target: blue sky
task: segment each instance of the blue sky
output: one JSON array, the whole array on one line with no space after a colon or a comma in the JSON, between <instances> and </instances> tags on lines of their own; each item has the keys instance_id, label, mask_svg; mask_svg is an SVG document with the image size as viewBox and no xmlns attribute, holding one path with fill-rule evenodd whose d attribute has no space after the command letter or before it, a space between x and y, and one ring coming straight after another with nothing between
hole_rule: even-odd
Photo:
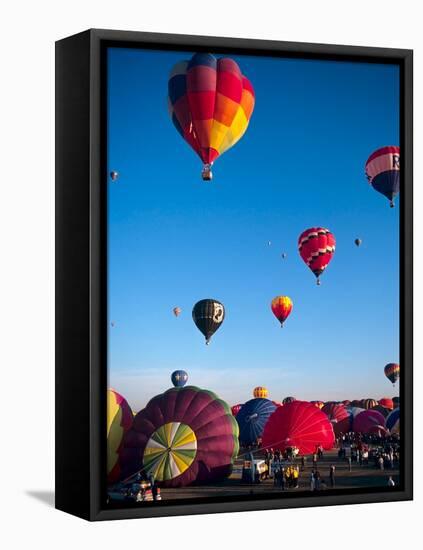
<instances>
[{"instance_id":1,"label":"blue sky","mask_svg":"<svg viewBox=\"0 0 423 550\"><path fill-rule=\"evenodd\" d=\"M399 144L399 69L395 66L371 64L233 56L255 88L256 106L247 132L238 144L215 161L213 183L201 181L201 161L173 127L167 111L167 81L171 66L193 54L113 48L109 50L108 151L109 170L117 170L121 176L116 183L109 182L109 384L124 395L137 411L152 397L170 387L170 373L177 368L189 372L189 383L210 389L231 404L248 401L255 386L265 385L274 401L290 395L305 399L336 399L391 396L397 393L382 373L385 363L399 361L398 300L399 208L390 209L388 200L370 187L364 175L365 160L379 146ZM336 236L336 253L317 288L314 276L298 255L297 240L302 230L314 226L328 227ZM191 319L192 305L203 298L214 298L224 303L227 317L208 347ZM269 308L273 296L289 295L295 304L291 315L282 330ZM172 315L174 305L183 308L179 318ZM357 236L364 241L359 249L353 243Z\"/></svg>"}]
</instances>

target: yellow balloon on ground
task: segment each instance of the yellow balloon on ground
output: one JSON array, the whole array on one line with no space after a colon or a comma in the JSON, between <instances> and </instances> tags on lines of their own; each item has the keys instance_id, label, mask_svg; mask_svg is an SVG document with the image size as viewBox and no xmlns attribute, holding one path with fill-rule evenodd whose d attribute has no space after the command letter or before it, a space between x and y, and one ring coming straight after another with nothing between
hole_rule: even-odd
<instances>
[{"instance_id":1,"label":"yellow balloon on ground","mask_svg":"<svg viewBox=\"0 0 423 550\"><path fill-rule=\"evenodd\" d=\"M133 412L124 397L114 390L109 389L107 393L107 467L108 481L113 482L118 481L120 476L119 455L121 448L124 435L132 425L133 417Z\"/></svg>"}]
</instances>

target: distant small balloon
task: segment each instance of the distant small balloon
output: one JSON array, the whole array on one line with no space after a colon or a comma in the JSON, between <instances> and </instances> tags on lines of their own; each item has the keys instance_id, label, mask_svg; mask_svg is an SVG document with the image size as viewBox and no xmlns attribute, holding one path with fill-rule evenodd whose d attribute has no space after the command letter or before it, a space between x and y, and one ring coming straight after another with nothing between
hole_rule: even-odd
<instances>
[{"instance_id":1,"label":"distant small balloon","mask_svg":"<svg viewBox=\"0 0 423 550\"><path fill-rule=\"evenodd\" d=\"M120 174L116 171L112 171L110 172L110 176L112 180L112 181L116 181L118 179L119 175Z\"/></svg>"},{"instance_id":2,"label":"distant small balloon","mask_svg":"<svg viewBox=\"0 0 423 550\"><path fill-rule=\"evenodd\" d=\"M272 243L269 239L268 244L268 246L271 246Z\"/></svg>"},{"instance_id":3,"label":"distant small balloon","mask_svg":"<svg viewBox=\"0 0 423 550\"><path fill-rule=\"evenodd\" d=\"M113 320L111 323L111 327L115 327L115 323Z\"/></svg>"},{"instance_id":4,"label":"distant small balloon","mask_svg":"<svg viewBox=\"0 0 423 550\"><path fill-rule=\"evenodd\" d=\"M181 314L181 310L182 311L180 307L175 307L174 309L173 307L173 312L176 317L177 317Z\"/></svg>"},{"instance_id":5,"label":"distant small balloon","mask_svg":"<svg viewBox=\"0 0 423 550\"><path fill-rule=\"evenodd\" d=\"M358 238L356 238L355 241L354 240L356 246L358 247L362 244L362 240Z\"/></svg>"},{"instance_id":6,"label":"distant small balloon","mask_svg":"<svg viewBox=\"0 0 423 550\"><path fill-rule=\"evenodd\" d=\"M287 254L286 253L282 253L282 257L284 260L287 256Z\"/></svg>"},{"instance_id":7,"label":"distant small balloon","mask_svg":"<svg viewBox=\"0 0 423 550\"><path fill-rule=\"evenodd\" d=\"M182 370L177 370L173 372L171 376L171 380L174 386L177 387L184 387L188 379L188 375L186 371Z\"/></svg>"}]
</instances>

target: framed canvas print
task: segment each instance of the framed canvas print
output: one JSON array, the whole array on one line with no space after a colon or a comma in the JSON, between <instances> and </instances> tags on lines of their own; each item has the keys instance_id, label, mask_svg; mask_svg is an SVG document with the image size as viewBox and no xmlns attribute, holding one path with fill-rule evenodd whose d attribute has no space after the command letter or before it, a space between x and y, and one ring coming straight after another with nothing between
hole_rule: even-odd
<instances>
[{"instance_id":1,"label":"framed canvas print","mask_svg":"<svg viewBox=\"0 0 423 550\"><path fill-rule=\"evenodd\" d=\"M94 520L404 500L412 498L412 51L99 30L89 30L56 43L56 506L63 511Z\"/></svg>"}]
</instances>

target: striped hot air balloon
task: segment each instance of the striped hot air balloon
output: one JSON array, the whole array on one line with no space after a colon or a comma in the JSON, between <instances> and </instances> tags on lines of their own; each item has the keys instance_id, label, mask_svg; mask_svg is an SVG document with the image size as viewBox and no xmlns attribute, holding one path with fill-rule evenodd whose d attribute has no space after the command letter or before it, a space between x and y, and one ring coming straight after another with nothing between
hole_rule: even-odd
<instances>
[{"instance_id":1,"label":"striped hot air balloon","mask_svg":"<svg viewBox=\"0 0 423 550\"><path fill-rule=\"evenodd\" d=\"M254 108L255 98L253 87L248 79L243 75L237 63L231 58L217 58L207 53L196 53L190 60L181 62L175 65L170 74L168 85L169 108L173 123L178 131L198 155L204 164L202 175L204 180L212 180L211 168L217 157L236 144L246 131Z\"/></svg>"},{"instance_id":2,"label":"striped hot air balloon","mask_svg":"<svg viewBox=\"0 0 423 550\"><path fill-rule=\"evenodd\" d=\"M256 398L267 398L268 396L268 389L264 387L260 386L256 387L255 387L253 391L253 397Z\"/></svg>"},{"instance_id":3,"label":"striped hot air balloon","mask_svg":"<svg viewBox=\"0 0 423 550\"><path fill-rule=\"evenodd\" d=\"M320 276L327 267L333 257L335 251L336 241L334 235L327 229L320 227L313 227L302 232L298 240L298 245L300 256L317 278L317 284L320 285Z\"/></svg>"},{"instance_id":4,"label":"striped hot air balloon","mask_svg":"<svg viewBox=\"0 0 423 550\"><path fill-rule=\"evenodd\" d=\"M400 365L395 363L388 363L384 368L384 372L386 377L392 382L393 386L394 387L395 387L395 383L399 380L400 376Z\"/></svg>"},{"instance_id":5,"label":"striped hot air balloon","mask_svg":"<svg viewBox=\"0 0 423 550\"><path fill-rule=\"evenodd\" d=\"M386 426L392 435L393 434L395 433L399 435L400 433L400 410L401 409L397 408L390 412L386 419Z\"/></svg>"},{"instance_id":6,"label":"striped hot air balloon","mask_svg":"<svg viewBox=\"0 0 423 550\"><path fill-rule=\"evenodd\" d=\"M131 426L133 419L133 414L131 409L124 397L114 390L109 389L107 393L107 465L108 481L112 483L118 480L120 476L120 470L119 459L122 448L122 444L124 436Z\"/></svg>"},{"instance_id":7,"label":"striped hot air balloon","mask_svg":"<svg viewBox=\"0 0 423 550\"><path fill-rule=\"evenodd\" d=\"M366 163L365 168L366 175L369 182L375 190L387 197L390 202L390 206L394 208L394 197L399 193L400 187L400 148L397 146L388 146L377 149L369 158Z\"/></svg>"}]
</instances>

